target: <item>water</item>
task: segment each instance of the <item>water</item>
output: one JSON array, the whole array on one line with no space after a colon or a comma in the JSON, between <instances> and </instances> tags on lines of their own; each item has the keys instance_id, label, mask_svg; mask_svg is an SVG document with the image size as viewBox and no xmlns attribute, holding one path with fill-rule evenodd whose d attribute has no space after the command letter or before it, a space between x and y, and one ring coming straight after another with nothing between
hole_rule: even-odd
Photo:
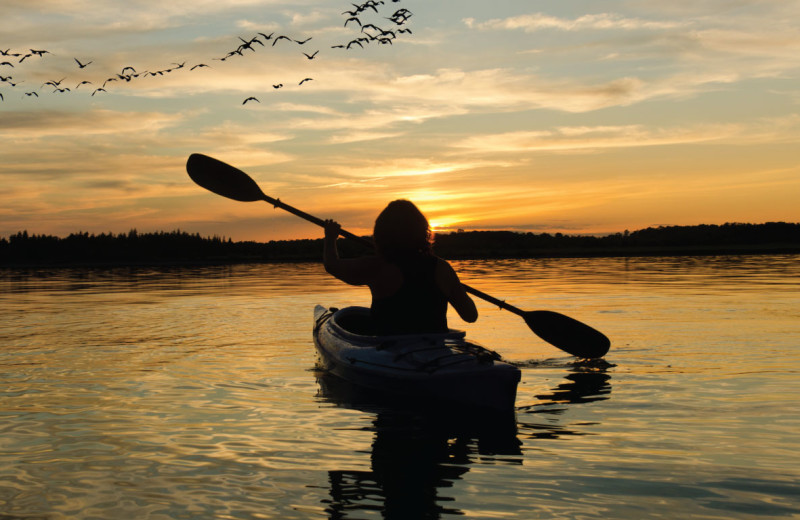
<instances>
[{"instance_id":1,"label":"water","mask_svg":"<svg viewBox=\"0 0 800 520\"><path fill-rule=\"evenodd\" d=\"M800 376L800 263L797 256L526 260L456 262L464 282L526 310L554 309L593 325L613 339L605 363L580 363L536 338L518 317L479 301L480 320L466 325L453 315L450 323L523 368L515 416L488 418L458 411L429 413L355 392L317 374L311 334L312 305L364 304L367 292L328 278L318 264L146 269L64 269L0 272L0 519L367 518L800 518Z\"/></svg>"}]
</instances>

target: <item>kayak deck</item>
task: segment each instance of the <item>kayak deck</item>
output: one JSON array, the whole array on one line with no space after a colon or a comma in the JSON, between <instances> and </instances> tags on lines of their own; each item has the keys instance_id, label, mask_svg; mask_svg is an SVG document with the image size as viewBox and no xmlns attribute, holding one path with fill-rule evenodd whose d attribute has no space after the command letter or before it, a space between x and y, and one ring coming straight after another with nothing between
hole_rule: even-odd
<instances>
[{"instance_id":1,"label":"kayak deck","mask_svg":"<svg viewBox=\"0 0 800 520\"><path fill-rule=\"evenodd\" d=\"M518 368L501 361L498 354L474 342L467 340L463 331L452 330L446 333L387 336L374 335L369 317L369 309L362 307L349 307L339 310L316 306L315 311L314 339L320 368L356 385L394 394L421 397L491 408L513 408L520 372Z\"/></svg>"}]
</instances>

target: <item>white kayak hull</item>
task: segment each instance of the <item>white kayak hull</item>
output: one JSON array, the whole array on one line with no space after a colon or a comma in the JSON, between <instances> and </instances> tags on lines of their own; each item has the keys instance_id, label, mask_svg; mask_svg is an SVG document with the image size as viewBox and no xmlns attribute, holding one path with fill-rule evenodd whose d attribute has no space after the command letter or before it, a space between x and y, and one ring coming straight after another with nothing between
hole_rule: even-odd
<instances>
[{"instance_id":1,"label":"white kayak hull","mask_svg":"<svg viewBox=\"0 0 800 520\"><path fill-rule=\"evenodd\" d=\"M315 309L314 339L320 368L353 384L387 393L494 409L513 409L521 371L517 367L501 361L496 353L466 339L463 331L452 330L448 333L388 336L369 335L369 309L362 307L349 307L339 310L329 309L319 305Z\"/></svg>"}]
</instances>

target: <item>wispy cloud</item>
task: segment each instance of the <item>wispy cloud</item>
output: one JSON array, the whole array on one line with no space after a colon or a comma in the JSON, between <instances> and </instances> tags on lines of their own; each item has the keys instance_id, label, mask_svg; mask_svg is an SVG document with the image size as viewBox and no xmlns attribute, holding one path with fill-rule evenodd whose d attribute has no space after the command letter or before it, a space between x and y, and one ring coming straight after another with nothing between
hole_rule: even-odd
<instances>
[{"instance_id":1,"label":"wispy cloud","mask_svg":"<svg viewBox=\"0 0 800 520\"><path fill-rule=\"evenodd\" d=\"M716 125L657 129L640 125L562 127L551 130L539 131L523 131L494 134L474 135L453 144L464 153L526 153L546 151L575 152L613 148L628 148L696 143L725 140L740 133L742 128L738 125Z\"/></svg>"},{"instance_id":2,"label":"wispy cloud","mask_svg":"<svg viewBox=\"0 0 800 520\"><path fill-rule=\"evenodd\" d=\"M666 29L687 26L685 22L646 20L627 17L614 13L587 14L573 19L556 17L542 13L534 13L499 19L492 19L480 22L473 18L466 18L462 21L468 28L480 30L522 30L529 32L545 29L555 29L567 31L596 30L626 30L649 29Z\"/></svg>"}]
</instances>

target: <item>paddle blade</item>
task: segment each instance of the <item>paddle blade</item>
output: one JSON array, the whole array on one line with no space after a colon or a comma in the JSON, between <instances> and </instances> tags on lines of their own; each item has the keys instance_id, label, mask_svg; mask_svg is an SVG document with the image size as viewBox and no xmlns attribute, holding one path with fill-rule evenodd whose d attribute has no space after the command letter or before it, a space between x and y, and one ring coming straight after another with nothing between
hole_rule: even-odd
<instances>
[{"instance_id":1,"label":"paddle blade","mask_svg":"<svg viewBox=\"0 0 800 520\"><path fill-rule=\"evenodd\" d=\"M214 193L234 200L248 202L268 199L255 181L242 171L224 162L202 154L194 153L188 158L186 166L188 174L195 183Z\"/></svg>"},{"instance_id":2,"label":"paddle blade","mask_svg":"<svg viewBox=\"0 0 800 520\"><path fill-rule=\"evenodd\" d=\"M533 332L545 341L577 357L584 358L598 358L604 356L610 348L610 341L605 335L593 328L581 322L557 312L540 310L536 311L525 312L523 318Z\"/></svg>"}]
</instances>

